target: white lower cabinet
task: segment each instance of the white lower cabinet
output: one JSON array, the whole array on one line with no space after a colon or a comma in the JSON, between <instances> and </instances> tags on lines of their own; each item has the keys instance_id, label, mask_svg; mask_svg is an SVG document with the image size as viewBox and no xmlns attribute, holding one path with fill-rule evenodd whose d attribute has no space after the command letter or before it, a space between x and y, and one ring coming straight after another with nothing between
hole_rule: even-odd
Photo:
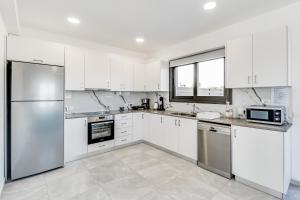
<instances>
[{"instance_id":1,"label":"white lower cabinet","mask_svg":"<svg viewBox=\"0 0 300 200\"><path fill-rule=\"evenodd\" d=\"M178 153L183 155L194 160L197 160L197 120L193 120L189 119L179 118L178 127L179 125L179 140Z\"/></svg>"},{"instance_id":2,"label":"white lower cabinet","mask_svg":"<svg viewBox=\"0 0 300 200\"><path fill-rule=\"evenodd\" d=\"M146 113L142 113L142 112L140 113L133 113L133 119L132 136L132 141L137 141L141 140L147 136L148 127L148 123L147 118L148 120L148 114Z\"/></svg>"},{"instance_id":3,"label":"white lower cabinet","mask_svg":"<svg viewBox=\"0 0 300 200\"><path fill-rule=\"evenodd\" d=\"M74 160L78 158L80 156L88 152L87 133L87 118L76 118L74 119L66 119L65 122L65 133L64 142L65 162L69 162Z\"/></svg>"},{"instance_id":4,"label":"white lower cabinet","mask_svg":"<svg viewBox=\"0 0 300 200\"><path fill-rule=\"evenodd\" d=\"M163 120L164 122L164 116L159 115L155 114L149 114L148 120L149 122L149 136L148 138L149 142L159 146L163 146L164 142L164 125Z\"/></svg>"},{"instance_id":5,"label":"white lower cabinet","mask_svg":"<svg viewBox=\"0 0 300 200\"><path fill-rule=\"evenodd\" d=\"M115 126L114 124L115 130L115 146L126 144L132 142L132 114L130 113L128 114L123 114L115 115Z\"/></svg>"},{"instance_id":6,"label":"white lower cabinet","mask_svg":"<svg viewBox=\"0 0 300 200\"><path fill-rule=\"evenodd\" d=\"M283 145L285 144L289 144L290 136L290 132L285 132L287 133L244 127L232 126L232 166L233 174L240 178L244 179L259 185L273 190L280 193L285 193L290 182L289 172L290 170L290 159L285 157L290 157L290 145Z\"/></svg>"},{"instance_id":7,"label":"white lower cabinet","mask_svg":"<svg viewBox=\"0 0 300 200\"><path fill-rule=\"evenodd\" d=\"M162 146L165 148L174 152L178 152L179 138L178 119L179 118L168 116L164 116L164 123L162 132L164 132L164 141Z\"/></svg>"}]
</instances>

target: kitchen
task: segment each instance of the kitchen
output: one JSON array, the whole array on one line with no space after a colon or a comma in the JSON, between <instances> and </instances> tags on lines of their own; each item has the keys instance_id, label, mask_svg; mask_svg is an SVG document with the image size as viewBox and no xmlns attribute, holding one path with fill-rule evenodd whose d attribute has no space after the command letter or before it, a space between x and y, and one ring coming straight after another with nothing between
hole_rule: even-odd
<instances>
[{"instance_id":1,"label":"kitchen","mask_svg":"<svg viewBox=\"0 0 300 200\"><path fill-rule=\"evenodd\" d=\"M4 1L0 4L1 22L1 92L3 96L1 103L2 136L1 147L1 199L285 199L300 199L300 165L298 155L300 146L299 129L299 107L297 103L300 90L298 80L300 57L299 1L286 2L281 0L271 1L262 5L257 1L250 1L244 4L231 0L225 4L219 1L171 1L150 3L145 1L139 2L93 1L87 5L81 2L24 0L20 1ZM189 15L177 15L181 8L194 11ZM132 17L143 12L143 17L135 22ZM171 23L175 19L180 23L179 27ZM95 27L95 23L101 25L103 30ZM202 25L192 19L196 16ZM125 19L121 22L117 13ZM150 15L154 23L147 21ZM236 16L230 16L234 9ZM115 5L119 5L121 9L115 9ZM185 24L182 19L191 21ZM165 15L168 8L170 16ZM166 24L171 30L165 30ZM154 9L159 14L153 15Z\"/></svg>"}]
</instances>

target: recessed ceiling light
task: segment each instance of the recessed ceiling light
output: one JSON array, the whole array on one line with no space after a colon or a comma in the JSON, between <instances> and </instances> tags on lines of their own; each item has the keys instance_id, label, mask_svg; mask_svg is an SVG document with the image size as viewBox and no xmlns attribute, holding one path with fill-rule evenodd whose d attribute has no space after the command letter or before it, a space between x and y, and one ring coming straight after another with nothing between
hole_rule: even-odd
<instances>
[{"instance_id":1,"label":"recessed ceiling light","mask_svg":"<svg viewBox=\"0 0 300 200\"><path fill-rule=\"evenodd\" d=\"M69 22L73 24L80 24L80 20L78 18L72 17L68 17L68 22Z\"/></svg>"},{"instance_id":2,"label":"recessed ceiling light","mask_svg":"<svg viewBox=\"0 0 300 200\"><path fill-rule=\"evenodd\" d=\"M216 2L210 1L212 2L209 2L205 3L203 7L205 11L206 10L210 10L215 8L216 6Z\"/></svg>"},{"instance_id":3,"label":"recessed ceiling light","mask_svg":"<svg viewBox=\"0 0 300 200\"><path fill-rule=\"evenodd\" d=\"M139 37L137 39L136 37L136 42L140 44L143 43L144 43L145 40L143 39L145 38Z\"/></svg>"}]
</instances>

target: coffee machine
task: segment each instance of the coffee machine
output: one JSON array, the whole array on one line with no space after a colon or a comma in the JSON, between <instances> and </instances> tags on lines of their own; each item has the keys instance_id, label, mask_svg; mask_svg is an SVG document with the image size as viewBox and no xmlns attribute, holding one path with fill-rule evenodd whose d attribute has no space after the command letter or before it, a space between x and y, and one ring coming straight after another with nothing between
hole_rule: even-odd
<instances>
[{"instance_id":1,"label":"coffee machine","mask_svg":"<svg viewBox=\"0 0 300 200\"><path fill-rule=\"evenodd\" d=\"M142 106L146 109L150 109L150 99L148 98L144 98L142 99L141 100Z\"/></svg>"},{"instance_id":2,"label":"coffee machine","mask_svg":"<svg viewBox=\"0 0 300 200\"><path fill-rule=\"evenodd\" d=\"M164 104L164 98L163 97L159 97L159 105L158 110L163 111L165 111Z\"/></svg>"}]
</instances>

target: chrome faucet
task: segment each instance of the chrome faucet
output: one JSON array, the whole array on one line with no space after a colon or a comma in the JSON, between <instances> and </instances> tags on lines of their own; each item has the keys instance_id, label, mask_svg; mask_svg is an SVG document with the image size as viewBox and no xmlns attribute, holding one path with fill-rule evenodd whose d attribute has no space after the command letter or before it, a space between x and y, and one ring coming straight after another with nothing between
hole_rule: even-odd
<instances>
[{"instance_id":1,"label":"chrome faucet","mask_svg":"<svg viewBox=\"0 0 300 200\"><path fill-rule=\"evenodd\" d=\"M193 108L192 113L195 114L196 112L196 104L193 104Z\"/></svg>"}]
</instances>

